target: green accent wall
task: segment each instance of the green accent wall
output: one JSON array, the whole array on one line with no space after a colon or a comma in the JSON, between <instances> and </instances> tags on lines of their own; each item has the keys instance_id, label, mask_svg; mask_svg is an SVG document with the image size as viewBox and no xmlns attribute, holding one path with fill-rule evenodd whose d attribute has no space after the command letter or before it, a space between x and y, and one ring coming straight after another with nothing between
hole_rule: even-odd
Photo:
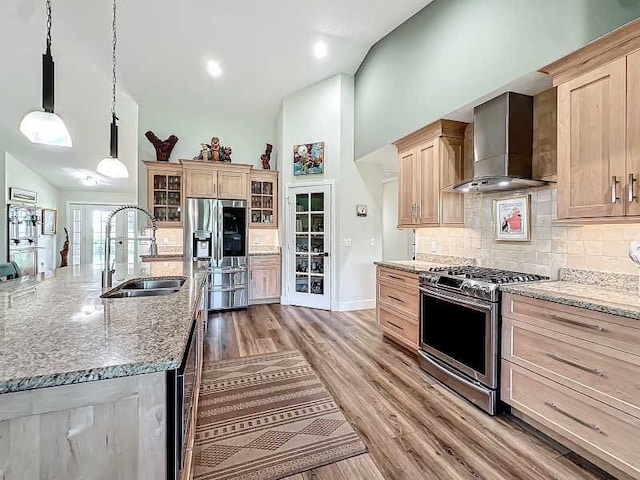
<instances>
[{"instance_id":1,"label":"green accent wall","mask_svg":"<svg viewBox=\"0 0 640 480\"><path fill-rule=\"evenodd\" d=\"M355 159L360 158L429 123L579 48L593 40L640 16L640 0L435 0L372 47L355 75Z\"/></svg>"}]
</instances>

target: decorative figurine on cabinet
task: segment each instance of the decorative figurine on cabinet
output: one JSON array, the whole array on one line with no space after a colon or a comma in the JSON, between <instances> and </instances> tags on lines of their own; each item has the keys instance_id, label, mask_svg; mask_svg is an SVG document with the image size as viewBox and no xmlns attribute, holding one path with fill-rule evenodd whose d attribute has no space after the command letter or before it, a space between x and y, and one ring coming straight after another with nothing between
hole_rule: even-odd
<instances>
[{"instance_id":1,"label":"decorative figurine on cabinet","mask_svg":"<svg viewBox=\"0 0 640 480\"><path fill-rule=\"evenodd\" d=\"M232 147L221 147L221 150L220 161L225 162L231 162Z\"/></svg>"},{"instance_id":2,"label":"decorative figurine on cabinet","mask_svg":"<svg viewBox=\"0 0 640 480\"><path fill-rule=\"evenodd\" d=\"M170 135L166 140L162 141L151 131L147 131L145 134L146 138L151 142L155 149L156 153L156 160L169 162L170 155L178 140L178 137L174 135Z\"/></svg>"},{"instance_id":3,"label":"decorative figurine on cabinet","mask_svg":"<svg viewBox=\"0 0 640 480\"><path fill-rule=\"evenodd\" d=\"M267 143L265 153L260 156L261 160L263 169L268 170L272 169L271 168L270 163L270 158L272 151L273 147L272 145Z\"/></svg>"},{"instance_id":4,"label":"decorative figurine on cabinet","mask_svg":"<svg viewBox=\"0 0 640 480\"><path fill-rule=\"evenodd\" d=\"M211 140L211 161L216 162L220 161L221 159L221 147L219 141L219 137L213 137Z\"/></svg>"}]
</instances>

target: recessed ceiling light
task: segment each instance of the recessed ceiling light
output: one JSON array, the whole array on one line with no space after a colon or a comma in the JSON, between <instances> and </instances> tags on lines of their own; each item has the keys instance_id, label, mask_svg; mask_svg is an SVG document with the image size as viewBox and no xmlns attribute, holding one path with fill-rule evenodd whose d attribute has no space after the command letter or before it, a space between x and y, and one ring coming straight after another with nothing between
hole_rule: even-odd
<instances>
[{"instance_id":1,"label":"recessed ceiling light","mask_svg":"<svg viewBox=\"0 0 640 480\"><path fill-rule=\"evenodd\" d=\"M468 187L466 187L462 189L462 193L463 192L465 193L470 192L471 189Z\"/></svg>"},{"instance_id":2,"label":"recessed ceiling light","mask_svg":"<svg viewBox=\"0 0 640 480\"><path fill-rule=\"evenodd\" d=\"M319 40L314 44L313 49L314 55L316 59L322 59L326 57L328 52L328 50L327 46L325 42L321 40Z\"/></svg>"},{"instance_id":3,"label":"recessed ceiling light","mask_svg":"<svg viewBox=\"0 0 640 480\"><path fill-rule=\"evenodd\" d=\"M511 183L508 181L502 181L497 184L500 186L507 186Z\"/></svg>"},{"instance_id":4,"label":"recessed ceiling light","mask_svg":"<svg viewBox=\"0 0 640 480\"><path fill-rule=\"evenodd\" d=\"M208 72L212 77L216 78L220 77L223 73L223 71L219 63L215 61L209 61L207 64L207 70Z\"/></svg>"}]
</instances>

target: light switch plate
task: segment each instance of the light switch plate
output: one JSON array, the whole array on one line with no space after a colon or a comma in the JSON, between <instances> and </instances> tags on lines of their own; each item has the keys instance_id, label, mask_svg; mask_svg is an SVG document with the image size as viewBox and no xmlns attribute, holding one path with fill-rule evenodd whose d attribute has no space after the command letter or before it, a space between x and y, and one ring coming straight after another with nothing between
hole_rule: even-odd
<instances>
[{"instance_id":1,"label":"light switch plate","mask_svg":"<svg viewBox=\"0 0 640 480\"><path fill-rule=\"evenodd\" d=\"M431 241L431 245L430 249L432 253L436 253L437 251L437 244L434 240L432 243Z\"/></svg>"},{"instance_id":2,"label":"light switch plate","mask_svg":"<svg viewBox=\"0 0 640 480\"><path fill-rule=\"evenodd\" d=\"M345 238L343 242L345 247L351 247L352 245L352 239L350 238Z\"/></svg>"},{"instance_id":3,"label":"light switch plate","mask_svg":"<svg viewBox=\"0 0 640 480\"><path fill-rule=\"evenodd\" d=\"M370 245L373 247L377 246L376 245L376 240L375 238L371 238L370 241Z\"/></svg>"}]
</instances>

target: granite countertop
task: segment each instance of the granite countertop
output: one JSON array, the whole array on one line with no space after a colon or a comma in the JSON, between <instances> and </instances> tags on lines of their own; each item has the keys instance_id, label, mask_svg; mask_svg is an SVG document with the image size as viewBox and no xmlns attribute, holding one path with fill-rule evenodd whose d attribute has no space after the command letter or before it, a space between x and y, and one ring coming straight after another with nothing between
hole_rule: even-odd
<instances>
[{"instance_id":1,"label":"granite countertop","mask_svg":"<svg viewBox=\"0 0 640 480\"><path fill-rule=\"evenodd\" d=\"M175 276L187 276L187 281L177 293L164 296L112 299L103 299L99 296L105 291L101 287L101 270L98 266L64 267L47 276L39 275L0 283L0 393L4 393L175 369L180 363L200 299L205 269L190 262L175 261L142 263L135 266L117 265L114 277L114 287L125 280L144 277Z\"/></svg>"},{"instance_id":2,"label":"granite countertop","mask_svg":"<svg viewBox=\"0 0 640 480\"><path fill-rule=\"evenodd\" d=\"M419 273L427 271L433 267L437 267L446 266L445 264L419 261L408 261L378 261L373 263L379 266L412 273Z\"/></svg>"},{"instance_id":3,"label":"granite countertop","mask_svg":"<svg viewBox=\"0 0 640 480\"><path fill-rule=\"evenodd\" d=\"M636 276L613 274L565 269L560 274L560 280L500 286L503 292L549 301L561 304L625 317L633 319L640 319L640 297L637 290L638 280Z\"/></svg>"},{"instance_id":4,"label":"granite countertop","mask_svg":"<svg viewBox=\"0 0 640 480\"><path fill-rule=\"evenodd\" d=\"M272 251L255 251L249 252L249 256L265 256L276 255L280 255L281 252L278 250L274 250Z\"/></svg>"},{"instance_id":5,"label":"granite countertop","mask_svg":"<svg viewBox=\"0 0 640 480\"><path fill-rule=\"evenodd\" d=\"M141 261L144 262L161 262L177 260L180 261L184 258L182 253L168 253L166 254L160 254L155 256L149 255L140 255Z\"/></svg>"}]
</instances>

